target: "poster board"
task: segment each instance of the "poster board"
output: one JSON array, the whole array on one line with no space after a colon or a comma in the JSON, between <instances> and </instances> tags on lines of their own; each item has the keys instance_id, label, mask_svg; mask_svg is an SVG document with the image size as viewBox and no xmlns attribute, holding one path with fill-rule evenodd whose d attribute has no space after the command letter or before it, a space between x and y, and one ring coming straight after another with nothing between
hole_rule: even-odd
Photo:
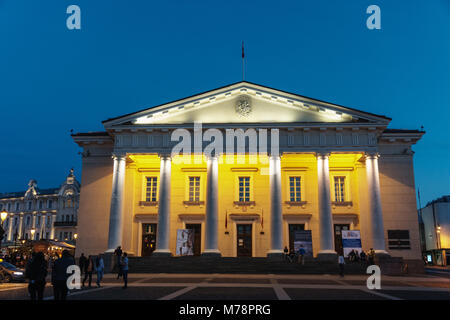
<instances>
[{"instance_id":1,"label":"poster board","mask_svg":"<svg viewBox=\"0 0 450 320\"><path fill-rule=\"evenodd\" d=\"M294 236L294 249L296 254L301 246L305 251L305 256L313 256L312 239L312 235L311 230L303 230L299 231L295 231Z\"/></svg>"},{"instance_id":2,"label":"poster board","mask_svg":"<svg viewBox=\"0 0 450 320\"><path fill-rule=\"evenodd\" d=\"M192 229L177 229L177 236L176 251L176 255L180 256L193 255L194 255L193 249L194 239L194 230Z\"/></svg>"},{"instance_id":3,"label":"poster board","mask_svg":"<svg viewBox=\"0 0 450 320\"><path fill-rule=\"evenodd\" d=\"M342 240L344 255L344 257L348 257L348 254L353 250L358 253L358 255L362 252L362 247L360 235L360 231L358 230L342 230L341 232L342 236Z\"/></svg>"}]
</instances>

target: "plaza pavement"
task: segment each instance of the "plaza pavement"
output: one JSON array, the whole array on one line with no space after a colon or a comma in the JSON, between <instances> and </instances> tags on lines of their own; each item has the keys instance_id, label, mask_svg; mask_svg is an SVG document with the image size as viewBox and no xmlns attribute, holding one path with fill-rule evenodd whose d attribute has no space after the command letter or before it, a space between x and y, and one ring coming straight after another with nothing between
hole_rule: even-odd
<instances>
[{"instance_id":1,"label":"plaza pavement","mask_svg":"<svg viewBox=\"0 0 450 320\"><path fill-rule=\"evenodd\" d=\"M74 290L68 295L68 300L450 300L450 277L429 275L411 276L382 276L381 290L369 290L366 285L367 275L347 275L342 278L337 275L270 275L254 274L160 274L130 274L128 288L122 289L123 281L117 280L115 274L105 274L101 287L97 288L95 283L96 275L93 276L92 288L86 288L79 290ZM28 299L27 284L23 283L0 284L0 300L23 300ZM44 294L45 300L53 300L53 289L48 281Z\"/></svg>"}]
</instances>

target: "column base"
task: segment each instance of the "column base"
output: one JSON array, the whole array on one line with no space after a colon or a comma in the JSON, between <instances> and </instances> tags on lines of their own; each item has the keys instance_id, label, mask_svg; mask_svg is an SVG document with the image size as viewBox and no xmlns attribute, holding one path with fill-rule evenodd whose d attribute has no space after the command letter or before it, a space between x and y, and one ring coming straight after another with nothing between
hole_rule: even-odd
<instances>
[{"instance_id":1,"label":"column base","mask_svg":"<svg viewBox=\"0 0 450 320\"><path fill-rule=\"evenodd\" d=\"M317 260L321 262L333 262L337 263L338 261L338 257L337 252L336 252L333 250L321 250L323 251L319 251L317 255Z\"/></svg>"},{"instance_id":2,"label":"column base","mask_svg":"<svg viewBox=\"0 0 450 320\"><path fill-rule=\"evenodd\" d=\"M156 249L152 254L152 256L157 257L171 257L172 255L171 251L167 249Z\"/></svg>"},{"instance_id":3,"label":"column base","mask_svg":"<svg viewBox=\"0 0 450 320\"><path fill-rule=\"evenodd\" d=\"M201 254L201 256L208 257L221 257L221 252L219 250L215 249L205 249Z\"/></svg>"},{"instance_id":4,"label":"column base","mask_svg":"<svg viewBox=\"0 0 450 320\"><path fill-rule=\"evenodd\" d=\"M267 253L267 259L272 260L283 260L284 258L284 254L282 250L269 250Z\"/></svg>"}]
</instances>

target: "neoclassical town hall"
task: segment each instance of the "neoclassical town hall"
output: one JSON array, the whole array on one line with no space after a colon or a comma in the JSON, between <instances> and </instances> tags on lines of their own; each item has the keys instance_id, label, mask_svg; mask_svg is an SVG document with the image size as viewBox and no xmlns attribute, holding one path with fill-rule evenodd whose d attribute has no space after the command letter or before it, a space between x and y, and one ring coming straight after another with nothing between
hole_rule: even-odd
<instances>
[{"instance_id":1,"label":"neoclassical town hall","mask_svg":"<svg viewBox=\"0 0 450 320\"><path fill-rule=\"evenodd\" d=\"M401 257L408 261L421 261L418 221L416 210L412 147L423 135L423 131L388 129L390 118L353 109L247 82L239 82L227 86L168 103L103 121L105 131L73 134L73 139L83 150L77 255L111 252L119 245L132 256L176 255L177 229L195 229L193 254L220 255L226 257L246 256L261 257L281 254L285 246L292 247L296 230L311 230L314 257L332 257L342 251L341 230L360 230L363 250L374 248L377 253ZM182 140L193 147L191 153L174 154ZM210 152L213 144L222 147ZM245 140L245 149L238 145Z\"/></svg>"}]
</instances>

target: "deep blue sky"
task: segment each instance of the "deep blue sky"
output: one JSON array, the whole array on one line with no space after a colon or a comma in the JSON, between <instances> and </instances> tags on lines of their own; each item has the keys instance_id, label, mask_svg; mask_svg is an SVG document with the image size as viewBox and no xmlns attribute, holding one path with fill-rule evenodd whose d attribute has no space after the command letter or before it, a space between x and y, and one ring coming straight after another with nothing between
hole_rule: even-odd
<instances>
[{"instance_id":1,"label":"deep blue sky","mask_svg":"<svg viewBox=\"0 0 450 320\"><path fill-rule=\"evenodd\" d=\"M268 86L391 117L391 128L419 129L422 124L428 132L414 148L416 185L420 187L423 203L450 192L450 0L389 0L241 1L189 0L183 1L39 0L0 0L0 192L24 190L30 178L37 179L40 188L59 186L72 166L79 178L81 174L80 150L70 137L70 129L80 132L102 130L101 121L110 118L221 86L241 80L241 40L245 41L246 65L246 80ZM82 13L82 29L74 32L66 28L66 8L71 4L80 5ZM367 30L366 25L366 8L373 3L381 7L382 30Z\"/></svg>"}]
</instances>

